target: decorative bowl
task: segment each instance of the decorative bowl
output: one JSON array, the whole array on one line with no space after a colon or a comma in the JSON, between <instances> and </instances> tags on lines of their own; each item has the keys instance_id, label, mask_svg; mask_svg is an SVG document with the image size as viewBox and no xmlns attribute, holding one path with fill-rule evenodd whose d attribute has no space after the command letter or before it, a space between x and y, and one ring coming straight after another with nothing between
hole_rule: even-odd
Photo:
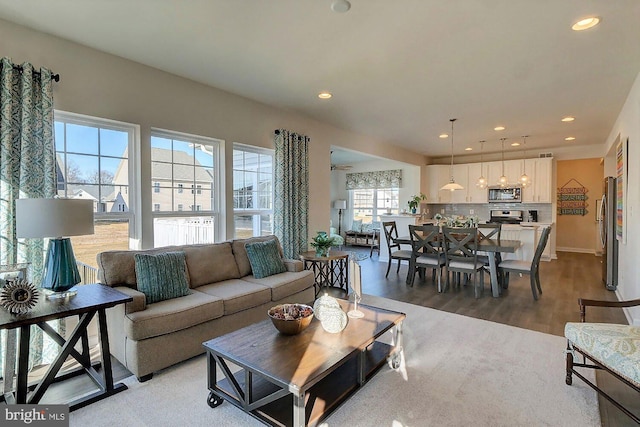
<instances>
[{"instance_id":1,"label":"decorative bowl","mask_svg":"<svg viewBox=\"0 0 640 427\"><path fill-rule=\"evenodd\" d=\"M285 335L296 335L308 327L313 317L313 308L307 305L294 303L295 304L281 304L273 307L268 310L268 314L272 322L278 331Z\"/></svg>"}]
</instances>

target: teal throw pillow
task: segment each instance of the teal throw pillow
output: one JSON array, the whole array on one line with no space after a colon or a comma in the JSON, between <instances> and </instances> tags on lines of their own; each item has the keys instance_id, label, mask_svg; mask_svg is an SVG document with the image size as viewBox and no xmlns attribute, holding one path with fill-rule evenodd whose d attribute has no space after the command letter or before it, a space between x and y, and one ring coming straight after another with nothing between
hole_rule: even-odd
<instances>
[{"instance_id":1,"label":"teal throw pillow","mask_svg":"<svg viewBox=\"0 0 640 427\"><path fill-rule=\"evenodd\" d=\"M186 258L184 252L166 252L155 254L135 254L135 270L138 290L145 294L147 303L152 303L184 296L189 294L189 286L186 267Z\"/></svg>"},{"instance_id":2,"label":"teal throw pillow","mask_svg":"<svg viewBox=\"0 0 640 427\"><path fill-rule=\"evenodd\" d=\"M277 240L269 240L267 241L250 243L245 246L254 277L259 279L288 271L287 270L279 251Z\"/></svg>"},{"instance_id":3,"label":"teal throw pillow","mask_svg":"<svg viewBox=\"0 0 640 427\"><path fill-rule=\"evenodd\" d=\"M357 232L361 232L362 230L362 220L353 220L352 222L351 231Z\"/></svg>"},{"instance_id":4,"label":"teal throw pillow","mask_svg":"<svg viewBox=\"0 0 640 427\"><path fill-rule=\"evenodd\" d=\"M363 223L361 227L361 232L366 233L370 233L373 231L372 227L372 223Z\"/></svg>"}]
</instances>

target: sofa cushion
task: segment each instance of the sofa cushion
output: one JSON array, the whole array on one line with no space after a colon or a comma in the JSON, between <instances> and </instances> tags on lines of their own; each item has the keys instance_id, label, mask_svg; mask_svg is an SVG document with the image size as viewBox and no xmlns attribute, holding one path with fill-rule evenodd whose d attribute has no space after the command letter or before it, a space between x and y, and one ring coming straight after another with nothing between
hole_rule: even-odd
<instances>
[{"instance_id":1,"label":"sofa cushion","mask_svg":"<svg viewBox=\"0 0 640 427\"><path fill-rule=\"evenodd\" d=\"M157 302L184 296L189 293L189 284L188 280L185 253L181 252L168 252L157 254L135 254L135 267L138 289L146 295L146 304L151 304Z\"/></svg>"},{"instance_id":2,"label":"sofa cushion","mask_svg":"<svg viewBox=\"0 0 640 427\"><path fill-rule=\"evenodd\" d=\"M271 301L277 301L314 286L314 279L313 272L308 270L297 272L287 272L278 274L263 278L257 278L252 275L244 277L242 280L268 287L271 289Z\"/></svg>"},{"instance_id":3,"label":"sofa cushion","mask_svg":"<svg viewBox=\"0 0 640 427\"><path fill-rule=\"evenodd\" d=\"M262 242L254 242L246 244L245 247L251 267L253 275L257 278L263 278L288 271L279 252L277 241L271 240Z\"/></svg>"},{"instance_id":4,"label":"sofa cushion","mask_svg":"<svg viewBox=\"0 0 640 427\"><path fill-rule=\"evenodd\" d=\"M99 270L99 279L101 283L110 286L127 286L136 289L135 254L139 253L144 254L154 254L173 251L179 251L182 247L174 246L137 251L133 250L115 250L102 252L97 255L97 262Z\"/></svg>"},{"instance_id":5,"label":"sofa cushion","mask_svg":"<svg viewBox=\"0 0 640 427\"><path fill-rule=\"evenodd\" d=\"M592 323L574 323L570 322L565 325L565 337L574 345L601 363L636 385L640 388L640 327L620 324Z\"/></svg>"},{"instance_id":6,"label":"sofa cushion","mask_svg":"<svg viewBox=\"0 0 640 427\"><path fill-rule=\"evenodd\" d=\"M271 289L265 286L249 282L239 279L234 279L201 286L197 290L214 296L222 299L224 304L224 314L227 315L258 306L271 301Z\"/></svg>"},{"instance_id":7,"label":"sofa cushion","mask_svg":"<svg viewBox=\"0 0 640 427\"><path fill-rule=\"evenodd\" d=\"M250 262L245 248L246 244L255 242L273 240L277 241L281 257L283 254L282 249L276 235L256 237L246 239L240 239L232 241L232 249L238 268L240 277L243 277L252 274Z\"/></svg>"},{"instance_id":8,"label":"sofa cushion","mask_svg":"<svg viewBox=\"0 0 640 427\"><path fill-rule=\"evenodd\" d=\"M190 285L192 289L202 285L235 278L240 278L240 274L233 254L230 242L222 242L224 243L197 245L185 245L183 249L186 255L186 261L190 279Z\"/></svg>"},{"instance_id":9,"label":"sofa cushion","mask_svg":"<svg viewBox=\"0 0 640 427\"><path fill-rule=\"evenodd\" d=\"M147 305L145 310L126 314L124 326L126 336L132 340L142 340L148 338L167 334L206 322L223 316L224 308L222 299L212 295L203 293L196 290L191 290L189 295L175 299L163 301Z\"/></svg>"}]
</instances>

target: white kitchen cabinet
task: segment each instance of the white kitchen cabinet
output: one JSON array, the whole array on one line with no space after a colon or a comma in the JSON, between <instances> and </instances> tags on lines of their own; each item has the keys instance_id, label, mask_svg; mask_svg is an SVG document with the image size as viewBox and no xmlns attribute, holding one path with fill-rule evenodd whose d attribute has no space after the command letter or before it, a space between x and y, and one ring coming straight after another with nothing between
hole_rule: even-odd
<instances>
[{"instance_id":1,"label":"white kitchen cabinet","mask_svg":"<svg viewBox=\"0 0 640 427\"><path fill-rule=\"evenodd\" d=\"M506 160L504 163L504 175L507 177L509 186L517 184L522 173L522 160ZM488 162L488 186L494 186L499 185L499 179L503 173L503 165L502 161Z\"/></svg>"},{"instance_id":2,"label":"white kitchen cabinet","mask_svg":"<svg viewBox=\"0 0 640 427\"><path fill-rule=\"evenodd\" d=\"M449 182L450 174L450 165L428 165L426 168L428 187L427 198L426 203L449 203L451 200L451 191L441 191L440 188Z\"/></svg>"},{"instance_id":3,"label":"white kitchen cabinet","mask_svg":"<svg viewBox=\"0 0 640 427\"><path fill-rule=\"evenodd\" d=\"M468 203L488 203L488 192L487 188L478 188L476 185L478 179L482 176L487 177L487 170L488 168L486 164L476 163L468 164L468 177L467 200Z\"/></svg>"},{"instance_id":4,"label":"white kitchen cabinet","mask_svg":"<svg viewBox=\"0 0 640 427\"><path fill-rule=\"evenodd\" d=\"M526 159L525 164L525 171L532 181L531 185L523 189L523 202L534 203L552 203L552 158L536 158L534 159Z\"/></svg>"},{"instance_id":5,"label":"white kitchen cabinet","mask_svg":"<svg viewBox=\"0 0 640 427\"><path fill-rule=\"evenodd\" d=\"M469 181L468 164L459 164L453 166L453 175L455 182L461 185L464 189L462 190L450 191L450 203L467 203L468 201L467 197L469 185Z\"/></svg>"}]
</instances>

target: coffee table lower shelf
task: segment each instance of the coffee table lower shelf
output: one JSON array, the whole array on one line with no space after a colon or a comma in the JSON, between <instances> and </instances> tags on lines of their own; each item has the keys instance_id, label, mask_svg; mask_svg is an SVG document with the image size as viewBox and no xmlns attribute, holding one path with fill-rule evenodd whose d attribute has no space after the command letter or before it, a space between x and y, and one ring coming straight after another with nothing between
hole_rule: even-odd
<instances>
[{"instance_id":1,"label":"coffee table lower shelf","mask_svg":"<svg viewBox=\"0 0 640 427\"><path fill-rule=\"evenodd\" d=\"M223 357L208 352L209 380L209 395L208 402L211 407L216 407L225 400L265 423L274 426L294 426L293 414L295 409L294 393L290 392L287 384L281 384L256 372L242 367L230 377L226 376L215 382L215 373L211 376L211 371L215 372L216 363L225 372L229 372L227 362ZM387 358L393 353L394 347L376 340L363 352L358 352L346 359L344 363L314 384L305 392L305 425L314 426L324 419L371 378L386 362ZM363 368L359 368L359 358L363 359ZM263 398L265 403L261 404Z\"/></svg>"}]
</instances>

